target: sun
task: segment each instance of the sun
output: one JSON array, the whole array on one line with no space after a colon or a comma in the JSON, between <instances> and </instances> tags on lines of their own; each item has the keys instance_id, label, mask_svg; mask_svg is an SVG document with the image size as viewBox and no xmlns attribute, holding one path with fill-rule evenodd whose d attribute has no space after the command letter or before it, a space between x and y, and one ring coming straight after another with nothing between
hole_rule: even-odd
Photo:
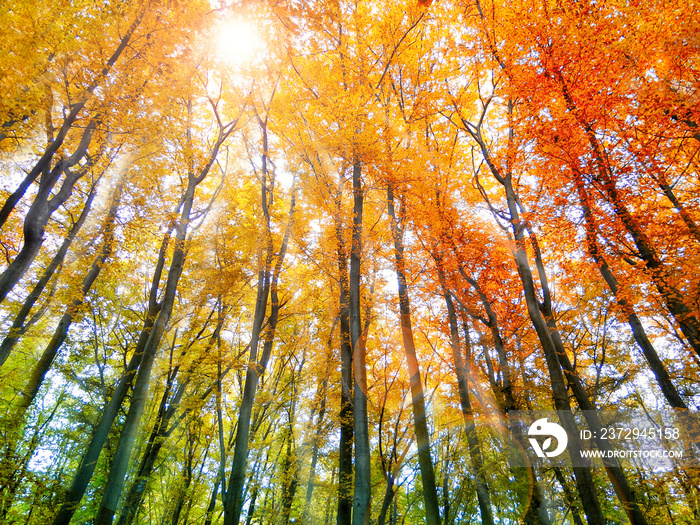
<instances>
[{"instance_id":1,"label":"sun","mask_svg":"<svg viewBox=\"0 0 700 525\"><path fill-rule=\"evenodd\" d=\"M220 26L217 47L220 55L223 60L233 65L241 65L253 59L256 54L262 46L260 38L253 25L243 20L237 19L226 22Z\"/></svg>"}]
</instances>

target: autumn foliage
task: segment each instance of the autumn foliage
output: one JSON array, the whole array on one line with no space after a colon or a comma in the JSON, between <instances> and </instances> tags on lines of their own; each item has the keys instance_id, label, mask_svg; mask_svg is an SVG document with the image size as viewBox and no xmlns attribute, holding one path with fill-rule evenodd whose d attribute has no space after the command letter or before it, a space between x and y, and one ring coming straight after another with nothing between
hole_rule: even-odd
<instances>
[{"instance_id":1,"label":"autumn foliage","mask_svg":"<svg viewBox=\"0 0 700 525\"><path fill-rule=\"evenodd\" d=\"M424 1L381 2L156 0L138 2L57 0L0 4L0 522L9 524L290 523L350 525L416 523L655 524L700 522L697 472L678 463L656 472L610 460L583 467L514 466L506 441L528 445L507 415L514 410L559 410L572 453L581 448L575 421L585 411L589 428L602 428L596 411L616 409L697 411L700 392L700 8L695 1ZM612 445L599 438L593 445L602 452Z\"/></svg>"}]
</instances>

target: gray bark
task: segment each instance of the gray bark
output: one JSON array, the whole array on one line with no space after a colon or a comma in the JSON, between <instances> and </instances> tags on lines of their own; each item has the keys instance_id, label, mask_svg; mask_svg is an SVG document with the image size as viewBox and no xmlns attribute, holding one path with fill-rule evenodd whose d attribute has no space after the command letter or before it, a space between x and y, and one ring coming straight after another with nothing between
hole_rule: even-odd
<instances>
[{"instance_id":1,"label":"gray bark","mask_svg":"<svg viewBox=\"0 0 700 525\"><path fill-rule=\"evenodd\" d=\"M687 406L672 382L667 370L647 336L643 326L635 312L632 304L620 295L618 282L603 255L596 238L596 230L593 215L590 208L589 199L584 188L580 174L576 173L576 185L580 201L584 214L586 234L586 242L589 254L593 259L601 274L620 307L626 315L634 337L656 379L658 385L670 406L680 409L687 409Z\"/></svg>"},{"instance_id":2,"label":"gray bark","mask_svg":"<svg viewBox=\"0 0 700 525\"><path fill-rule=\"evenodd\" d=\"M354 391L353 419L355 444L355 471L352 525L368 525L370 518L371 481L369 435L367 409L367 392L364 343L362 331L360 305L360 278L361 274L363 206L364 191L362 187L361 172L362 166L360 161L356 159L353 163L352 170L353 192L353 225L350 261L349 296L350 331L353 351Z\"/></svg>"},{"instance_id":3,"label":"gray bark","mask_svg":"<svg viewBox=\"0 0 700 525\"><path fill-rule=\"evenodd\" d=\"M4 301L6 297L26 272L38 253L43 243L45 230L49 220L54 212L69 198L76 183L88 170L90 160L85 167L81 167L76 171L70 171L87 153L87 149L97 125L96 121L92 120L85 129L80 143L72 156L60 161L46 177L42 177L37 194L24 219L22 248L14 259L0 276L0 304ZM54 196L50 197L51 191L63 173L66 175L60 189Z\"/></svg>"},{"instance_id":4,"label":"gray bark","mask_svg":"<svg viewBox=\"0 0 700 525\"><path fill-rule=\"evenodd\" d=\"M21 392L20 400L17 405L17 413L23 415L33 402L56 356L67 336L76 312L84 302L87 295L92 287L105 263L112 253L114 248L114 234L116 215L123 187L124 179L122 178L115 189L115 193L112 198L112 203L104 223L102 244L101 249L84 278L79 289L78 294L68 306L57 327L51 340L44 350L39 360L31 373L29 380Z\"/></svg>"},{"instance_id":5,"label":"gray bark","mask_svg":"<svg viewBox=\"0 0 700 525\"><path fill-rule=\"evenodd\" d=\"M349 280L347 264L347 253L344 233L341 221L342 197L342 179L338 185L335 202L335 229L337 244L337 257L339 280L340 351L341 359L341 390L340 429L338 483L338 496L336 520L336 525L352 525L353 479L352 446L354 429L353 406L353 355L350 329Z\"/></svg>"},{"instance_id":6,"label":"gray bark","mask_svg":"<svg viewBox=\"0 0 700 525\"><path fill-rule=\"evenodd\" d=\"M9 216L26 191L35 180L50 167L53 157L63 143L68 133L72 128L78 116L95 90L112 70L115 64L128 45L144 17L146 9L137 17L125 33L116 49L101 71L75 104L71 105L70 112L64 118L63 123L56 136L47 147L41 158L28 174L17 189L7 199L0 211L0 230L4 226Z\"/></svg>"},{"instance_id":7,"label":"gray bark","mask_svg":"<svg viewBox=\"0 0 700 525\"><path fill-rule=\"evenodd\" d=\"M250 345L250 364L246 373L243 396L238 420L233 459L227 489L224 500L224 525L237 525L240 520L244 497L243 490L251 429L251 417L259 378L264 372L271 354L280 307L277 291L278 282L287 248L292 222L295 204L294 194L290 203L289 220L272 277L270 276L273 254L269 206L271 196L268 198L267 179L267 130L265 121L263 128L263 177L261 187L261 198L266 224L265 237L267 241L267 251L264 263L259 273L256 305ZM267 307L268 295L271 303L267 332L262 354L258 362L257 350Z\"/></svg>"},{"instance_id":8,"label":"gray bark","mask_svg":"<svg viewBox=\"0 0 700 525\"><path fill-rule=\"evenodd\" d=\"M81 214L74 224L58 250L25 300L20 310L17 314L10 329L0 345L0 367L4 363L11 353L15 345L19 339L37 319L35 315L27 322L29 314L58 268L63 263L65 256L73 241L82 227L89 214L93 200L96 194L96 183L94 183L83 207Z\"/></svg>"},{"instance_id":9,"label":"gray bark","mask_svg":"<svg viewBox=\"0 0 700 525\"><path fill-rule=\"evenodd\" d=\"M196 174L190 171L187 180L187 186L181 200L181 211L178 223L175 227L175 244L159 311L143 349L143 355L140 362L129 409L112 462L101 503L95 521L95 525L111 525L123 489L124 479L132 450L137 434L142 414L148 398L150 375L161 340L169 322L174 304L176 292L183 269L186 255L186 239L197 185L205 179L217 157L219 149L234 129L235 122L226 126L220 125L217 139L204 166ZM191 112L191 104L187 111Z\"/></svg>"},{"instance_id":10,"label":"gray bark","mask_svg":"<svg viewBox=\"0 0 700 525\"><path fill-rule=\"evenodd\" d=\"M148 306L143 326L133 354L125 371L119 379L110 399L103 409L100 420L92 436L71 484L67 491L64 501L51 525L69 525L72 518L85 492L96 467L101 452L113 423L130 387L143 355L145 346L157 315L161 307L157 300L157 295L162 276L168 244L170 237L170 231L164 237L159 251L159 255L150 289Z\"/></svg>"},{"instance_id":11,"label":"gray bark","mask_svg":"<svg viewBox=\"0 0 700 525\"><path fill-rule=\"evenodd\" d=\"M431 525L441 525L440 512L434 469L430 449L430 438L427 421L424 390L415 345L412 329L410 302L406 277L403 240L403 224L399 224L395 210L393 189L390 184L387 193L388 212L391 222L391 227L394 244L395 268L398 284L400 323L409 374L415 432L418 450L419 463L423 487L423 494L426 516L426 524Z\"/></svg>"}]
</instances>

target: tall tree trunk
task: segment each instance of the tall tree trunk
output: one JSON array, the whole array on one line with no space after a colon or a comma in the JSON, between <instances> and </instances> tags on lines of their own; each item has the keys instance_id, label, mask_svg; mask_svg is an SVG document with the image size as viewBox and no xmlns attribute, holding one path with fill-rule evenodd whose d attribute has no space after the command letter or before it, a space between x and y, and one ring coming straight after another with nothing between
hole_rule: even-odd
<instances>
[{"instance_id":1,"label":"tall tree trunk","mask_svg":"<svg viewBox=\"0 0 700 525\"><path fill-rule=\"evenodd\" d=\"M79 289L78 294L67 307L49 343L44 350L38 362L31 372L29 380L21 392L20 400L17 404L16 410L19 421L33 402L53 362L68 334L74 317L77 311L83 304L87 295L92 287L106 261L112 253L114 248L114 235L116 216L123 188L124 178L122 177L116 188L112 198L112 202L104 223L102 235L102 245L98 254L84 278Z\"/></svg>"},{"instance_id":2,"label":"tall tree trunk","mask_svg":"<svg viewBox=\"0 0 700 525\"><path fill-rule=\"evenodd\" d=\"M585 417L595 436L594 440L599 449L612 455L612 449L608 441L600 438L602 434L603 425L600 420L595 406L589 397L565 350L561 336L558 330L552 309L552 303L549 285L537 239L535 234L530 232L539 277L542 288L543 300L538 306L545 320L568 383L572 390L579 406L584 412ZM636 495L627 480L624 472L616 458L610 456L602 460L609 478L613 485L625 511L633 525L646 525L647 521L636 500Z\"/></svg>"},{"instance_id":3,"label":"tall tree trunk","mask_svg":"<svg viewBox=\"0 0 700 525\"><path fill-rule=\"evenodd\" d=\"M570 437L568 448L572 458L580 458L581 445L576 424L572 414L563 373L555 345L546 322L540 311L532 272L525 247L524 232L526 225L520 218L519 209L519 200L512 186L512 174L508 171L502 173L494 162L491 152L481 133L481 128L464 121L464 128L476 142L492 175L504 188L511 227L514 237L513 254L523 288L527 310L543 350L552 388L552 396L555 408L559 412L562 425ZM574 467L577 488L588 520L589 525L604 525L605 521L595 490L590 467ZM514 140L512 127L509 133L509 145ZM508 102L508 116L512 115L512 102Z\"/></svg>"},{"instance_id":4,"label":"tall tree trunk","mask_svg":"<svg viewBox=\"0 0 700 525\"><path fill-rule=\"evenodd\" d=\"M69 170L86 155L88 145L92 139L97 123L93 119L84 131L81 141L75 152L68 158L60 161L46 177L42 177L37 194L24 219L23 235L24 235L22 248L14 259L0 276L0 304L4 301L7 295L14 287L26 272L38 253L43 243L45 229L52 215L70 196L74 186L90 167L91 161L76 171ZM66 175L59 191L52 198L50 193L63 173Z\"/></svg>"},{"instance_id":5,"label":"tall tree trunk","mask_svg":"<svg viewBox=\"0 0 700 525\"><path fill-rule=\"evenodd\" d=\"M430 438L427 421L424 390L420 372L412 329L410 303L406 278L403 239L403 221L400 225L395 212L393 189L390 182L387 195L388 208L394 245L395 267L398 283L400 322L403 342L409 374L415 430L423 489L423 494L426 516L426 524L431 525L439 525L441 521L438 496L432 459L430 449Z\"/></svg>"},{"instance_id":6,"label":"tall tree trunk","mask_svg":"<svg viewBox=\"0 0 700 525\"><path fill-rule=\"evenodd\" d=\"M641 350L663 394L670 406L680 409L688 409L686 405L671 380L669 374L654 347L648 338L641 322L635 313L633 305L619 293L619 284L606 261L596 239L596 230L593 216L589 202L589 198L585 190L583 181L580 173L575 173L576 179L576 187L584 214L586 234L586 242L589 254L593 259L601 274L620 307L627 317L634 338Z\"/></svg>"},{"instance_id":7,"label":"tall tree trunk","mask_svg":"<svg viewBox=\"0 0 700 525\"><path fill-rule=\"evenodd\" d=\"M128 412L112 462L102 500L95 519L95 525L111 525L122 492L126 470L139 427L142 414L147 401L151 370L162 338L170 319L180 278L182 274L187 251L186 246L187 233L197 186L206 178L217 157L219 149L235 128L235 122L224 126L219 120L219 129L217 138L209 153L207 161L196 174L190 169L187 179L187 185L181 199L181 211L178 223L175 227L175 243L162 299L159 311L144 347ZM191 101L188 106L188 112L191 117ZM188 129L188 140L192 130Z\"/></svg>"},{"instance_id":8,"label":"tall tree trunk","mask_svg":"<svg viewBox=\"0 0 700 525\"><path fill-rule=\"evenodd\" d=\"M350 331L353 351L354 391L353 395L354 403L353 407L355 448L355 474L352 521L352 525L368 525L370 518L371 481L369 435L367 408L367 391L365 357L365 348L362 331L360 304L360 286L362 247L363 204L364 192L361 175L362 165L359 159L355 159L352 168L353 196L353 224L350 260L349 295Z\"/></svg>"},{"instance_id":9,"label":"tall tree trunk","mask_svg":"<svg viewBox=\"0 0 700 525\"><path fill-rule=\"evenodd\" d=\"M182 399L194 371L208 354L214 342L218 340L223 326L224 318L220 316L215 329L200 359L196 359L188 368L174 393L170 396L179 370L179 364L168 376L167 383L159 404L157 415L142 455L136 475L126 496L123 511L119 517L116 525L131 525L136 516L142 501L149 480L160 452L167 439L179 425L190 410L185 410L170 424L181 405ZM210 394L213 389L209 388L199 398L205 400ZM217 381L221 381L222 377L229 371L227 369L219 372Z\"/></svg>"},{"instance_id":10,"label":"tall tree trunk","mask_svg":"<svg viewBox=\"0 0 700 525\"><path fill-rule=\"evenodd\" d=\"M244 498L243 490L248 454L248 449L251 432L251 417L259 378L264 372L271 353L279 314L280 305L277 294L277 287L287 247L292 224L295 202L294 196L292 196L287 226L273 274L270 276L273 254L269 206L270 200L267 187L267 120L262 123L263 135L263 160L261 192L262 205L266 223L265 237L267 241L265 260L258 276L257 298L250 347L250 364L246 373L244 389L238 420L233 460L224 502L224 525L237 525L240 520ZM270 314L268 318L268 329L261 357L258 362L257 349L267 308L268 296L270 297Z\"/></svg>"},{"instance_id":11,"label":"tall tree trunk","mask_svg":"<svg viewBox=\"0 0 700 525\"><path fill-rule=\"evenodd\" d=\"M347 264L347 253L344 233L341 220L342 200L342 176L339 181L335 201L335 229L337 244L337 253L339 293L340 340L341 374L340 439L339 444L338 495L336 521L337 525L351 525L352 521L353 489L353 477L352 448L354 428L353 405L353 351L350 325L349 280Z\"/></svg>"},{"instance_id":12,"label":"tall tree trunk","mask_svg":"<svg viewBox=\"0 0 700 525\"><path fill-rule=\"evenodd\" d=\"M176 228L175 246L166 282L160 310L146 342L136 378L129 409L112 462L101 503L95 521L95 525L111 525L121 494L132 448L136 438L142 414L148 398L148 390L152 367L163 335L169 322L173 307L177 288L184 264L186 251L185 241L198 178L190 174L180 217L180 221Z\"/></svg>"},{"instance_id":13,"label":"tall tree trunk","mask_svg":"<svg viewBox=\"0 0 700 525\"><path fill-rule=\"evenodd\" d=\"M442 288L447 310L450 333L450 338L460 400L471 461L475 479L477 496L482 523L486 525L493 525L494 521L488 486L486 480L483 457L481 451L481 445L476 431L469 391L468 377L469 373L461 354L459 333L456 313L450 292L446 285L446 281L440 255L436 254L435 259L439 278Z\"/></svg>"},{"instance_id":14,"label":"tall tree trunk","mask_svg":"<svg viewBox=\"0 0 700 525\"><path fill-rule=\"evenodd\" d=\"M78 116L97 88L111 72L115 64L132 39L135 32L141 23L147 10L143 9L125 33L116 49L100 72L82 95L77 98L77 102L71 105L70 111L64 118L60 129L56 136L46 148L41 158L28 174L16 190L8 198L0 210L0 230L4 226L10 214L31 184L43 173L49 169L54 156L63 143L68 133L72 128ZM84 144L84 150L89 145L89 139L88 144ZM83 139L87 138L84 133ZM89 138L91 139L91 132Z\"/></svg>"},{"instance_id":15,"label":"tall tree trunk","mask_svg":"<svg viewBox=\"0 0 700 525\"><path fill-rule=\"evenodd\" d=\"M87 198L80 216L74 224L58 250L25 300L20 310L17 314L10 329L0 345L0 367L6 361L18 340L37 319L33 318L28 322L26 321L32 309L58 268L62 265L66 254L72 243L82 227L90 212L92 203L97 191L97 181L95 181Z\"/></svg>"}]
</instances>

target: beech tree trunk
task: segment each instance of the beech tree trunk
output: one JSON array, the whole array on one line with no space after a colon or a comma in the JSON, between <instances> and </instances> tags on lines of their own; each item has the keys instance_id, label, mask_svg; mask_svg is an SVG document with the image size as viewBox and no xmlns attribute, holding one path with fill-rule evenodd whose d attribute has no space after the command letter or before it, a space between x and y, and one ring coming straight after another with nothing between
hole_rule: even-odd
<instances>
[{"instance_id":1,"label":"beech tree trunk","mask_svg":"<svg viewBox=\"0 0 700 525\"><path fill-rule=\"evenodd\" d=\"M188 369L182 379L178 381L177 389L172 393L180 366L176 366L168 376L166 387L159 403L158 411L138 467L136 475L126 496L122 512L117 521L117 525L131 525L136 516L159 454L167 439L187 415L190 410L185 410L171 423L181 405L182 399L194 370L201 364L202 358L195 361ZM208 355L215 341L219 339L220 333L225 318L219 317L216 327L202 355ZM217 381L218 383L229 370L219 370ZM200 396L202 400L206 399L213 389L209 388Z\"/></svg>"},{"instance_id":2,"label":"beech tree trunk","mask_svg":"<svg viewBox=\"0 0 700 525\"><path fill-rule=\"evenodd\" d=\"M564 378L556 347L544 318L540 312L532 272L525 247L524 231L527 224L522 222L518 208L519 202L512 185L512 175L508 173L502 174L492 159L491 151L482 137L480 129L464 121L465 128L478 145L489 169L493 176L504 187L510 221L515 243L513 254L524 292L527 311L542 347L551 382L553 402L556 410L560 412L561 424L569 436L568 450L573 458L580 458L581 445L576 424L572 414ZM589 525L605 525L605 520L596 493L590 467L573 467L577 487ZM508 112L512 113L512 104L509 104Z\"/></svg>"},{"instance_id":3,"label":"beech tree trunk","mask_svg":"<svg viewBox=\"0 0 700 525\"><path fill-rule=\"evenodd\" d=\"M435 259L446 305L450 334L450 338L460 400L467 436L470 457L475 478L477 497L482 523L486 525L494 525L494 520L488 486L485 473L483 457L481 451L481 445L476 431L469 391L468 379L469 375L468 369L464 362L460 349L460 340L456 313L450 292L446 285L444 273L440 256L436 255Z\"/></svg>"},{"instance_id":4,"label":"beech tree trunk","mask_svg":"<svg viewBox=\"0 0 700 525\"><path fill-rule=\"evenodd\" d=\"M240 520L244 498L243 489L245 481L245 473L248 457L249 440L251 432L251 417L259 378L264 372L271 353L279 314L280 306L277 294L277 285L288 243L294 211L295 201L293 196L290 204L289 219L275 267L273 275L270 274L274 252L272 243L267 180L267 121L261 121L263 132L263 153L261 195L262 205L266 223L265 238L267 242L265 261L259 273L256 305L250 345L250 364L246 373L245 383L238 421L234 449L234 456L224 501L224 525L237 525ZM261 357L258 362L257 350L268 302L268 295L270 299L270 314L268 320L268 329Z\"/></svg>"},{"instance_id":5,"label":"beech tree trunk","mask_svg":"<svg viewBox=\"0 0 700 525\"><path fill-rule=\"evenodd\" d=\"M175 299L175 295L184 264L186 251L185 243L196 187L200 178L190 174L185 194L179 223L176 227L175 245L166 282L160 310L143 349L143 355L139 366L128 412L112 462L101 504L95 519L95 525L111 525L122 492L126 471L141 419L148 397L148 390L152 367L163 335L170 319Z\"/></svg>"},{"instance_id":6,"label":"beech tree trunk","mask_svg":"<svg viewBox=\"0 0 700 525\"><path fill-rule=\"evenodd\" d=\"M336 520L337 525L351 525L352 521L353 489L353 474L352 449L354 428L353 407L353 351L350 327L349 284L346 243L341 219L342 199L342 177L339 181L335 202L335 229L337 244L337 257L339 280L340 351L341 361L341 391L340 424L339 459L338 484L338 496Z\"/></svg>"},{"instance_id":7,"label":"beech tree trunk","mask_svg":"<svg viewBox=\"0 0 700 525\"><path fill-rule=\"evenodd\" d=\"M596 230L593 215L590 208L589 199L584 187L584 183L579 173L575 173L577 191L584 214L586 233L586 241L589 254L593 259L601 274L620 307L626 315L634 338L641 350L663 394L670 406L680 409L687 409L687 406L673 384L667 370L647 336L643 326L636 314L633 306L625 298L620 295L618 282L606 261L596 239Z\"/></svg>"},{"instance_id":8,"label":"beech tree trunk","mask_svg":"<svg viewBox=\"0 0 700 525\"><path fill-rule=\"evenodd\" d=\"M86 220L91 208L92 202L96 194L97 182L95 182L92 187L84 205L81 214L62 243L60 247L25 300L20 310L17 314L10 329L0 345L0 367L6 361L18 340L38 318L34 316L27 322L29 314L58 268L62 265L67 252Z\"/></svg>"},{"instance_id":9,"label":"beech tree trunk","mask_svg":"<svg viewBox=\"0 0 700 525\"><path fill-rule=\"evenodd\" d=\"M362 165L358 158L354 160L352 168L353 196L353 220L352 241L350 257L349 302L351 344L353 351L354 391L353 395L354 401L353 409L355 448L355 472L352 525L368 525L370 517L371 480L369 434L367 408L367 390L365 356L365 350L362 330L360 304L360 286L362 247L363 206L364 192L361 175Z\"/></svg>"},{"instance_id":10,"label":"beech tree trunk","mask_svg":"<svg viewBox=\"0 0 700 525\"><path fill-rule=\"evenodd\" d=\"M14 287L26 272L38 253L43 243L45 228L52 215L69 197L75 184L87 171L89 164L74 172L69 170L87 154L87 148L91 140L97 124L93 119L83 132L81 141L75 152L68 158L60 161L46 176L41 179L38 192L24 219L22 248L14 259L0 276L0 304L4 301L7 295ZM50 193L63 173L66 175L59 191L52 198Z\"/></svg>"},{"instance_id":11,"label":"beech tree trunk","mask_svg":"<svg viewBox=\"0 0 700 525\"><path fill-rule=\"evenodd\" d=\"M104 223L103 230L102 246L98 254L84 278L79 289L78 294L67 307L49 343L44 350L39 360L30 375L30 379L22 391L17 407L18 421L22 418L26 411L33 402L58 352L66 339L76 312L83 304L87 295L92 287L106 261L113 252L115 222L124 182L123 177L118 184L112 197L112 202Z\"/></svg>"},{"instance_id":12,"label":"beech tree trunk","mask_svg":"<svg viewBox=\"0 0 700 525\"><path fill-rule=\"evenodd\" d=\"M426 524L431 525L439 525L441 522L438 496L432 459L430 449L430 438L427 421L424 390L412 330L410 303L406 278L403 239L403 225L399 223L395 211L393 189L390 182L387 196L388 208L394 245L395 267L398 283L400 321L403 344L406 356L409 374L415 430L423 489L423 496L426 514Z\"/></svg>"}]
</instances>

